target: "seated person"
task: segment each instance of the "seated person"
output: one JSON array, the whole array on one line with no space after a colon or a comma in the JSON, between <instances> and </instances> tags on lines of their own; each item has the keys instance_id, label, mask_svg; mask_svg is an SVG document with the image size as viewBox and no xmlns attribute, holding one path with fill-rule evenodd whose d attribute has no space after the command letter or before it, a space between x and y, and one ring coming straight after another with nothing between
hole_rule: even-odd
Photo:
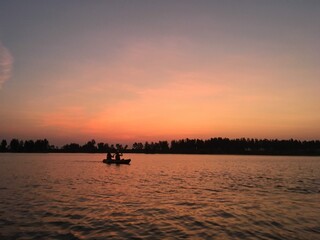
<instances>
[{"instance_id":1,"label":"seated person","mask_svg":"<svg viewBox=\"0 0 320 240\"><path fill-rule=\"evenodd\" d=\"M122 154L118 152L116 152L115 156L115 160L118 161L122 160L120 158L121 155L122 157Z\"/></svg>"},{"instance_id":2,"label":"seated person","mask_svg":"<svg viewBox=\"0 0 320 240\"><path fill-rule=\"evenodd\" d=\"M109 151L107 154L107 158L105 159L109 160L112 160L113 156Z\"/></svg>"}]
</instances>

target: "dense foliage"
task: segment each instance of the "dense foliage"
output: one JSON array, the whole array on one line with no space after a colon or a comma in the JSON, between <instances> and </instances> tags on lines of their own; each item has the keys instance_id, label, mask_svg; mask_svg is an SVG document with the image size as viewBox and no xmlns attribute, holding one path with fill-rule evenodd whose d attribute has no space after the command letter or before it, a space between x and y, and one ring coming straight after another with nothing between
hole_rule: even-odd
<instances>
[{"instance_id":1,"label":"dense foliage","mask_svg":"<svg viewBox=\"0 0 320 240\"><path fill-rule=\"evenodd\" d=\"M108 151L113 152L117 150L122 152L133 153L172 153L195 154L250 154L283 155L320 155L320 140L304 141L296 140L292 139L288 140L281 140L275 139L271 140L265 139L249 139L243 138L239 139L217 138L213 138L205 140L197 139L188 139L174 140L169 144L169 141L149 142L142 143L140 142L135 142L129 150L127 145L125 146L118 144L98 143L94 140L89 141L83 145L76 143L67 144L59 148L53 145L50 145L47 139L32 141L34 140L27 140L23 141L18 139L13 139L8 143L4 138L1 142L0 149L1 152L61 152L74 153L78 152L89 153L104 153Z\"/></svg>"}]
</instances>

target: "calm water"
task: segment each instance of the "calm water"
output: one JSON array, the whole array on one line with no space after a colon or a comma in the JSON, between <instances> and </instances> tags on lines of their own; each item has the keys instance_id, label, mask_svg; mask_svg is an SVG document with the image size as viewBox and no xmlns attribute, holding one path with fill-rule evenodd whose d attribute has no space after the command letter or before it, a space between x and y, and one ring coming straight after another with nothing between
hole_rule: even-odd
<instances>
[{"instance_id":1,"label":"calm water","mask_svg":"<svg viewBox=\"0 0 320 240\"><path fill-rule=\"evenodd\" d=\"M98 154L0 154L0 239L104 239L108 238L119 239L177 239L181 238L204 239L320 239L320 157L289 157L182 155L126 155L132 159L132 164L128 166L105 165L101 161L104 155Z\"/></svg>"}]
</instances>

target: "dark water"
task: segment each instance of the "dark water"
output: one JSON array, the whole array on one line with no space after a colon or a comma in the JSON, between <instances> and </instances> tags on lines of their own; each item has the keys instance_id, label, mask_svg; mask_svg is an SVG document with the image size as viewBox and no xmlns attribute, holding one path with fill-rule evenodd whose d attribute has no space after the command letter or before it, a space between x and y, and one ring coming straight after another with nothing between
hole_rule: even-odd
<instances>
[{"instance_id":1,"label":"dark water","mask_svg":"<svg viewBox=\"0 0 320 240\"><path fill-rule=\"evenodd\" d=\"M191 155L126 155L133 159L130 166L105 165L101 161L104 156L99 154L0 154L0 239L176 239L184 238L195 239L320 239L320 157L314 157L205 156Z\"/></svg>"}]
</instances>

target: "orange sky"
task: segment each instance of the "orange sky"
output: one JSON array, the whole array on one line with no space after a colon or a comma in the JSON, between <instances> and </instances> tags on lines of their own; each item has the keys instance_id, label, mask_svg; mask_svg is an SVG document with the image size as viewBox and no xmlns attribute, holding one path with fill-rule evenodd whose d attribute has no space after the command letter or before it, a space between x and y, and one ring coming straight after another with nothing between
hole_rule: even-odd
<instances>
[{"instance_id":1,"label":"orange sky","mask_svg":"<svg viewBox=\"0 0 320 240\"><path fill-rule=\"evenodd\" d=\"M76 21L65 15L58 5L54 14L44 19L47 6L40 6L44 13L32 15L33 9L29 9L3 29L12 29L12 32L3 30L0 48L0 123L1 137L9 139L15 137L23 139L48 138L52 143L61 144L72 141L81 143L93 138L98 141L131 143L135 141L152 141L190 138L231 137L320 139L320 71L318 66L320 47L319 19L313 7L319 8L319 3L297 12L295 3L282 4L266 9L259 5L249 5L245 15L240 9L233 15L234 6L206 3L195 5L196 1L187 1L190 6L182 9L180 5L160 4L163 8L172 10L161 14L150 4L144 12L136 7L125 6L126 12L114 3L101 7L114 9L119 15L110 12L110 16L94 6L95 14L87 11L88 6L70 8L71 14L80 21L83 16L88 17L82 29ZM24 33L23 25L32 29L32 34L19 39ZM34 17L33 23L22 23L24 18ZM55 14L61 15L61 20L54 21ZM121 15L129 13L125 19L121 19ZM7 8L13 10L14 6L7 4ZM145 17L142 24L139 13Z\"/></svg>"}]
</instances>

